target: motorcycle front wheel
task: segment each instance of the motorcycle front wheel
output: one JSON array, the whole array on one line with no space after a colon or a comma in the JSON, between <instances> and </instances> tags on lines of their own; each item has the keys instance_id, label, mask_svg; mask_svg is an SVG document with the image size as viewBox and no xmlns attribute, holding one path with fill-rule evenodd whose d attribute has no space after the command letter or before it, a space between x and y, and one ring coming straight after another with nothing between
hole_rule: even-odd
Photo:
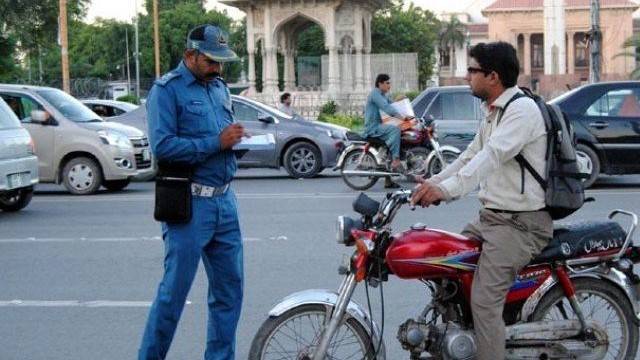
<instances>
[{"instance_id":1,"label":"motorcycle front wheel","mask_svg":"<svg viewBox=\"0 0 640 360\"><path fill-rule=\"evenodd\" d=\"M450 164L454 162L457 158L459 154L455 152L447 150L443 150L442 153L442 157L444 161L444 165L436 155L431 160L428 165L428 169L427 174L430 177L435 175L439 173Z\"/></svg>"},{"instance_id":2,"label":"motorcycle front wheel","mask_svg":"<svg viewBox=\"0 0 640 360\"><path fill-rule=\"evenodd\" d=\"M327 319L333 308L322 304L309 304L296 307L276 317L269 317L262 325L253 340L249 355L249 360L311 360L316 347L320 341L320 336ZM374 345L361 323L350 317L341 323L329 345L326 359L337 360L355 359L360 360L373 360L375 355Z\"/></svg>"},{"instance_id":3,"label":"motorcycle front wheel","mask_svg":"<svg viewBox=\"0 0 640 360\"><path fill-rule=\"evenodd\" d=\"M639 339L639 330L634 321L634 314L632 306L621 290L611 283L584 278L574 280L576 297L587 322L594 321L606 332L608 339L607 353L602 359L634 359L637 351ZM533 314L533 321L545 321L578 319L560 286L556 286L541 300Z\"/></svg>"},{"instance_id":4,"label":"motorcycle front wheel","mask_svg":"<svg viewBox=\"0 0 640 360\"><path fill-rule=\"evenodd\" d=\"M362 191L369 189L378 181L378 177L374 176L370 176L350 175L344 174L344 170L367 171L377 171L377 164L373 155L369 152L365 153L361 150L353 150L346 155L340 169L341 175L345 183L352 189Z\"/></svg>"}]
</instances>

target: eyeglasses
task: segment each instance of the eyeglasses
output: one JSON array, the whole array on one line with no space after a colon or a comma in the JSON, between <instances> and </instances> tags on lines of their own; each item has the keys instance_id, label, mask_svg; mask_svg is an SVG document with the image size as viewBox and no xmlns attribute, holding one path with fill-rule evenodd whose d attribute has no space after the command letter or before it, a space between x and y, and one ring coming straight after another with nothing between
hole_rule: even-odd
<instances>
[{"instance_id":1,"label":"eyeglasses","mask_svg":"<svg viewBox=\"0 0 640 360\"><path fill-rule=\"evenodd\" d=\"M486 70L481 68L473 67L469 67L468 66L467 71L470 74L481 73L485 74L485 76L491 73L493 71Z\"/></svg>"}]
</instances>

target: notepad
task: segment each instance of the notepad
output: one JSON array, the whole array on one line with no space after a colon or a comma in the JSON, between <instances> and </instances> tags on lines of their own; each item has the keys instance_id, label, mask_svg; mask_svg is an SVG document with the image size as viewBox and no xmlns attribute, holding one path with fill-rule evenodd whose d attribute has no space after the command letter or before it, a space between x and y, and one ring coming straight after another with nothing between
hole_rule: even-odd
<instances>
[{"instance_id":1,"label":"notepad","mask_svg":"<svg viewBox=\"0 0 640 360\"><path fill-rule=\"evenodd\" d=\"M232 148L234 150L270 150L275 149L275 139L273 134L266 134L264 135L254 135L250 137L243 137L241 141Z\"/></svg>"}]
</instances>

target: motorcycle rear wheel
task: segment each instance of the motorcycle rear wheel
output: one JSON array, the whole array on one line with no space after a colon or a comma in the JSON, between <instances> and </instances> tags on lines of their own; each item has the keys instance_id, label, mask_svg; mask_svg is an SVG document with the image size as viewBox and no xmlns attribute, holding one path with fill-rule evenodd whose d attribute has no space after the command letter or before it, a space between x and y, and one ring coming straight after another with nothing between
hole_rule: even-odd
<instances>
[{"instance_id":1,"label":"motorcycle rear wheel","mask_svg":"<svg viewBox=\"0 0 640 360\"><path fill-rule=\"evenodd\" d=\"M325 323L326 316L331 313L332 307L320 304L309 304L296 307L277 317L270 317L263 323L252 342L248 360L270 360L274 359L291 360L311 360L316 347L319 342L319 337ZM375 355L374 347L379 344L372 344L371 339L360 323L353 318L348 317L337 330L328 348L327 359L337 360L344 359L373 360Z\"/></svg>"},{"instance_id":2,"label":"motorcycle rear wheel","mask_svg":"<svg viewBox=\"0 0 640 360\"><path fill-rule=\"evenodd\" d=\"M378 177L374 176L366 177L368 176L362 176L344 175L344 170L368 170L375 171L377 168L377 163L373 155L368 152L363 154L362 150L357 149L350 152L346 155L341 167L340 172L344 182L352 189L362 191L369 189L378 181ZM363 161L360 161L361 157Z\"/></svg>"},{"instance_id":3,"label":"motorcycle rear wheel","mask_svg":"<svg viewBox=\"0 0 640 360\"><path fill-rule=\"evenodd\" d=\"M595 321L605 330L608 337L609 343L605 359L634 359L638 348L639 330L634 321L634 315L633 308L626 297L619 288L608 282L584 278L574 280L577 300L587 321ZM577 319L561 287L556 285L550 292L545 295L536 308L533 315L533 321Z\"/></svg>"}]
</instances>

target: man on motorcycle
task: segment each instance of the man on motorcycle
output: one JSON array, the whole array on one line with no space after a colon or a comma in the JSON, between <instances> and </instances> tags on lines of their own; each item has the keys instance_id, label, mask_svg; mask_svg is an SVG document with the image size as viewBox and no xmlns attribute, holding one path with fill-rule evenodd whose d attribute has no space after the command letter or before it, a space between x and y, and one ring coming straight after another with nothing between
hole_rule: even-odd
<instances>
[{"instance_id":1,"label":"man on motorcycle","mask_svg":"<svg viewBox=\"0 0 640 360\"><path fill-rule=\"evenodd\" d=\"M549 243L553 232L552 220L545 208L544 191L528 171L524 171L513 157L520 153L528 160L538 173L543 173L545 166L546 132L543 117L534 101L527 97L521 97L511 103L505 113L503 110L512 97L522 91L515 85L520 70L515 48L507 42L479 43L470 50L470 60L466 78L474 95L482 99L486 115L473 141L458 159L438 174L418 185L411 200L412 204L427 206L457 199L480 186L478 196L482 206L477 219L466 226L462 234L483 241L482 250L474 276L471 294L471 306L478 349L477 360L505 359L505 327L502 315L506 295L520 270Z\"/></svg>"},{"instance_id":2,"label":"man on motorcycle","mask_svg":"<svg viewBox=\"0 0 640 360\"><path fill-rule=\"evenodd\" d=\"M380 110L396 118L403 118L391 105L391 101L388 96L391 86L389 74L378 74L375 83L375 87L368 96L365 108L365 124L364 137L372 137L379 138L384 141L391 151L392 157L391 171L404 172L400 159L401 130L396 126L382 123ZM385 188L395 188L399 186L394 183L387 177L385 181ZM410 117L404 117L405 120L410 120Z\"/></svg>"}]
</instances>

